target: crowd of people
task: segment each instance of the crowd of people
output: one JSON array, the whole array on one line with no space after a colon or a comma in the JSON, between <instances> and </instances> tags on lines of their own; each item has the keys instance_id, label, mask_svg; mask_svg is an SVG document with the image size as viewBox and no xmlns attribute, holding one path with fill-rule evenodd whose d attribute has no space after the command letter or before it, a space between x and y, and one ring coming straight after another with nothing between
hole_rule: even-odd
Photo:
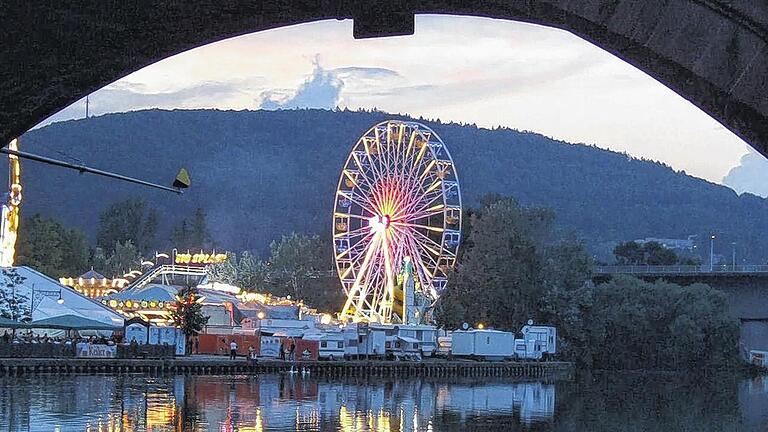
<instances>
[{"instance_id":1,"label":"crowd of people","mask_svg":"<svg viewBox=\"0 0 768 432\"><path fill-rule=\"evenodd\" d=\"M70 345L80 343L85 343L109 345L114 345L120 342L119 337L114 335L108 338L101 336L93 336L85 337L77 335L73 336L56 336L52 337L45 333L41 335L30 331L24 332L14 332L6 330L0 338L0 341L7 344L11 343L18 344L57 344Z\"/></svg>"}]
</instances>

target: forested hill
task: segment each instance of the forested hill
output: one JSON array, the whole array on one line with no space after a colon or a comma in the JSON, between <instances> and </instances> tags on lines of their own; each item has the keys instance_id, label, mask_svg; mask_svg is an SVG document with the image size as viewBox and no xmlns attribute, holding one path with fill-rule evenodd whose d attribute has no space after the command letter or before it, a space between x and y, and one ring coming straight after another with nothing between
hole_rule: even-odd
<instances>
[{"instance_id":1,"label":"forested hill","mask_svg":"<svg viewBox=\"0 0 768 432\"><path fill-rule=\"evenodd\" d=\"M180 166L189 168L194 186L182 196L29 162L24 164L24 213L51 215L94 235L100 210L111 202L141 195L159 209L161 230L158 247L166 247L169 228L200 205L207 210L213 235L222 248L264 250L271 240L286 232L324 233L330 231L333 194L343 162L358 137L374 123L394 116L383 113L313 110L273 111L147 110L58 123L27 133L23 138L22 149L59 158L76 157L89 165L168 184ZM560 228L575 231L595 251L606 250L606 243L648 237L682 238L697 233L708 254L708 233L717 232L716 252L731 257L731 242L737 242L739 261L763 262L768 255L768 201L752 195L739 196L730 189L674 171L664 165L589 146L569 144L531 133L505 129L491 130L466 125L425 122L445 140L455 160L466 205L475 205L482 195L493 192L512 195L525 204L540 204L555 208Z\"/></svg>"}]
</instances>

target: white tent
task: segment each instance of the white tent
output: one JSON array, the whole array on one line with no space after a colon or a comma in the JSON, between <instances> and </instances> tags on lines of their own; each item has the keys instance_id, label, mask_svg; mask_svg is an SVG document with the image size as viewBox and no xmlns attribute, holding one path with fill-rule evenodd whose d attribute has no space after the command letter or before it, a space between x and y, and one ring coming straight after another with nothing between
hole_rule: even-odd
<instances>
[{"instance_id":1,"label":"white tent","mask_svg":"<svg viewBox=\"0 0 768 432\"><path fill-rule=\"evenodd\" d=\"M17 299L19 305L13 314L22 312L27 315L32 311L32 321L67 315L74 315L103 323L112 326L123 326L124 320L122 316L98 302L82 295L70 288L62 285L57 281L31 268L22 266L0 268L0 298L9 299ZM1 309L4 304L0 304Z\"/></svg>"}]
</instances>

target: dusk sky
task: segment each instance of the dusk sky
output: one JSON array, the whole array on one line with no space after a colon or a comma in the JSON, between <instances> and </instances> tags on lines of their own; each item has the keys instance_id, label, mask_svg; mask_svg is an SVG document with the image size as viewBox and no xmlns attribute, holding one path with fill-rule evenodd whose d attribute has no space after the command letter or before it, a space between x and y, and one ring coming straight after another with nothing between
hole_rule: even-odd
<instances>
[{"instance_id":1,"label":"dusk sky","mask_svg":"<svg viewBox=\"0 0 768 432\"><path fill-rule=\"evenodd\" d=\"M768 196L768 162L736 136L686 100L631 65L567 32L529 24L480 18L417 16L415 36L360 40L352 39L352 21L324 21L251 34L201 47L164 60L132 74L94 93L90 98L92 115L149 108L273 109L302 107L325 108L376 108L380 110L451 121L474 123L483 127L503 126L538 132L564 141L586 143L662 162L687 173L717 183L724 183L738 191ZM84 104L81 100L45 122L84 117Z\"/></svg>"}]
</instances>

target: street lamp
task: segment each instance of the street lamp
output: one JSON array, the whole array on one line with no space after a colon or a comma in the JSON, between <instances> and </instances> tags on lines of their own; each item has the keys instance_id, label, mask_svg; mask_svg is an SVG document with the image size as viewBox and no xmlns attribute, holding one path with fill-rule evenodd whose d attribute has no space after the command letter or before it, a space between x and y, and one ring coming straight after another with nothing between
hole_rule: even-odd
<instances>
[{"instance_id":1,"label":"street lamp","mask_svg":"<svg viewBox=\"0 0 768 432\"><path fill-rule=\"evenodd\" d=\"M32 295L30 307L30 319L34 312L39 306L42 301L44 297L54 297L58 296L57 303L61 306L64 302L61 290L36 290L34 284L31 289Z\"/></svg>"},{"instance_id":2,"label":"street lamp","mask_svg":"<svg viewBox=\"0 0 768 432\"><path fill-rule=\"evenodd\" d=\"M714 243L715 235L711 235L710 237L711 241L710 254L710 272L714 271L713 270L713 265L714 247Z\"/></svg>"},{"instance_id":3,"label":"street lamp","mask_svg":"<svg viewBox=\"0 0 768 432\"><path fill-rule=\"evenodd\" d=\"M258 334L260 338L261 336L262 321L265 317L265 315L263 311L259 311L257 314L258 322Z\"/></svg>"}]
</instances>

